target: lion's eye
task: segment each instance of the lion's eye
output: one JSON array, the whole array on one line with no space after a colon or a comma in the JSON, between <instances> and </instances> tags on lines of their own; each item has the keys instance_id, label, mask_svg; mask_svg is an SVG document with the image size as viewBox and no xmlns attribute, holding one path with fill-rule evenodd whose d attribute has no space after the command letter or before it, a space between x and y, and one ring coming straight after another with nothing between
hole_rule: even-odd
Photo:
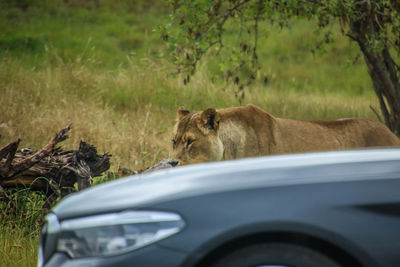
<instances>
[{"instance_id":1,"label":"lion's eye","mask_svg":"<svg viewBox=\"0 0 400 267\"><path fill-rule=\"evenodd\" d=\"M186 148L187 148L192 144L194 140L190 139L188 139L186 144Z\"/></svg>"},{"instance_id":2,"label":"lion's eye","mask_svg":"<svg viewBox=\"0 0 400 267\"><path fill-rule=\"evenodd\" d=\"M177 143L176 142L173 138L171 141L172 141L173 148L175 148Z\"/></svg>"}]
</instances>

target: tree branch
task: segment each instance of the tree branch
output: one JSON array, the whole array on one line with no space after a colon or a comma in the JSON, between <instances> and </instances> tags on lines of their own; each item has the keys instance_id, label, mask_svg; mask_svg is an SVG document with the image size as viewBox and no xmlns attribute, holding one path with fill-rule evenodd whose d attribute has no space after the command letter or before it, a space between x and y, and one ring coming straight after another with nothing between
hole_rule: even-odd
<instances>
[{"instance_id":1,"label":"tree branch","mask_svg":"<svg viewBox=\"0 0 400 267\"><path fill-rule=\"evenodd\" d=\"M8 156L5 162L1 167L0 165L0 174L3 173L8 173L10 169L12 161L13 160L19 144L20 143L20 139L19 139L15 142L13 142L7 145L0 150L0 160L2 160L7 154Z\"/></svg>"},{"instance_id":2,"label":"tree branch","mask_svg":"<svg viewBox=\"0 0 400 267\"><path fill-rule=\"evenodd\" d=\"M72 124L70 123L58 133L55 136L46 146L31 156L23 160L17 164L11 167L11 170L9 170L7 179L10 179L19 173L29 168L38 162L53 151L56 144L63 141L69 137L65 134L70 130Z\"/></svg>"}]
</instances>

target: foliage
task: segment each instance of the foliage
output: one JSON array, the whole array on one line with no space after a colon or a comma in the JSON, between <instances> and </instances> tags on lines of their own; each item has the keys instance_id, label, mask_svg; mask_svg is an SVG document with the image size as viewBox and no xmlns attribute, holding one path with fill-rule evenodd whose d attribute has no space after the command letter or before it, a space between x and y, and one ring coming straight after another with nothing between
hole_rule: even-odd
<instances>
[{"instance_id":1,"label":"foliage","mask_svg":"<svg viewBox=\"0 0 400 267\"><path fill-rule=\"evenodd\" d=\"M170 23L161 29L162 38L169 43L173 58L179 72L187 73L185 81L189 81L201 58L206 54L217 55L222 62L221 66L225 79L232 81L241 89L255 79L257 74L259 41L264 21L283 27L288 27L294 18L305 18L317 24L323 37L316 45L319 49L323 43L331 43L333 34L332 30L335 23L339 23L341 31L353 40L357 42L363 54L379 100L385 121L391 130L400 134L400 84L399 79L400 69L397 61L400 57L400 3L395 0L365 1L353 0L303 0L299 1L289 0L223 0L215 1L207 0L185 1L173 0L168 2L173 10ZM236 40L231 40L224 37L229 34L237 36ZM393 51L397 56L393 57Z\"/></svg>"},{"instance_id":2,"label":"foliage","mask_svg":"<svg viewBox=\"0 0 400 267\"><path fill-rule=\"evenodd\" d=\"M216 1L206 0L186 1L170 0L169 4L173 11L170 17L170 22L161 28L162 37L169 45L175 62L179 71L185 71L192 74L201 58L214 47L212 53L216 55L220 54L222 49L230 51L221 59L232 63L227 72L231 72L236 67L249 67L249 63L254 67L258 62L257 50L260 35L269 34L262 29L266 26L262 22L267 21L280 27L289 27L294 18L305 18L316 23L323 33L323 37L315 47L320 48L325 43L333 42L332 35L332 30L335 23L339 22L343 33L352 36L352 29L350 23L365 15L361 7L361 2L367 2L371 5L370 9L385 12L384 16L378 23L383 27L370 38L370 49L381 49L385 45L390 45L400 54L400 18L399 14L400 6L396 1L363 1L345 0L327 1L322 0L316 1L304 0L300 1L288 0L284 1L276 0L267 1L263 0L224 0ZM230 39L224 39L225 35L234 33L237 37L238 42L234 42Z\"/></svg>"}]
</instances>

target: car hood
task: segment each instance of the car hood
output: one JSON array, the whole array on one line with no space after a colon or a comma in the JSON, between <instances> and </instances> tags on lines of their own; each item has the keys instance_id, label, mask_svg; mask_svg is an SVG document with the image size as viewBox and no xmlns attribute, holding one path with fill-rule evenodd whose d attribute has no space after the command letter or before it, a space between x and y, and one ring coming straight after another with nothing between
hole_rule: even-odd
<instances>
[{"instance_id":1,"label":"car hood","mask_svg":"<svg viewBox=\"0 0 400 267\"><path fill-rule=\"evenodd\" d=\"M136 175L100 185L69 195L58 204L52 211L61 219L127 209L139 209L158 202L205 194L231 190L244 190L250 188L261 187L288 186L301 184L329 182L352 179L367 179L379 170L375 166L371 166L368 162L391 160L400 160L400 149L388 149L386 150L369 150L332 152L271 156L193 165L172 168L141 175ZM341 171L348 174L351 169L342 167L351 163L367 163L363 174L340 175ZM335 168L335 175L331 175L327 168ZM393 171L399 172L399 168Z\"/></svg>"}]
</instances>

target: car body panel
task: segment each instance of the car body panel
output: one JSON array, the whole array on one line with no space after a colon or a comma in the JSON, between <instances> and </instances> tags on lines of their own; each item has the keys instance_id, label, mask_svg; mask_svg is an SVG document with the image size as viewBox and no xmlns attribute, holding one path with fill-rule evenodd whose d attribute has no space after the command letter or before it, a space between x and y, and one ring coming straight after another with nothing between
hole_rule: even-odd
<instances>
[{"instance_id":1,"label":"car body panel","mask_svg":"<svg viewBox=\"0 0 400 267\"><path fill-rule=\"evenodd\" d=\"M164 170L144 175L138 175L90 188L68 196L54 208L54 212L62 219L81 216L79 214L89 215L86 213L101 213L112 210L116 207L126 208L154 203L160 200L165 200L193 195L201 195L205 193L233 190L239 188L265 186L289 185L315 183L325 183L331 181L343 181L366 179L374 173L382 171L395 173L400 168L384 161L392 158L399 152L394 149L389 149L384 154L372 149L367 155L357 153L356 151L348 152L344 151L323 153L323 157L318 153L288 155L245 159L188 166ZM360 170L347 165L363 161L363 173L352 173L352 169ZM379 160L382 164L379 170L368 164L375 160ZM324 167L330 169L335 168L335 174L324 174Z\"/></svg>"},{"instance_id":2,"label":"car body panel","mask_svg":"<svg viewBox=\"0 0 400 267\"><path fill-rule=\"evenodd\" d=\"M251 192L255 201L251 204L252 208L241 209L244 203L240 203L241 196L246 200L245 192L239 192L230 198L226 196L206 197L210 202L203 200L186 200L195 207L207 206L207 213L191 213L183 207L178 208L176 203L160 205L159 209L175 208L183 213L191 215L185 217L189 229L177 235L159 243L163 245L180 249L196 247L200 243L204 242L204 250L200 249L194 253L200 258L207 254L212 247L216 247L232 239L257 233L289 232L306 234L324 240L333 244L337 244L346 251L352 251L353 256L364 262L366 266L380 266L371 259L375 258L385 266L391 266L399 260L398 249L400 245L394 235L393 229L397 228L399 224L399 219L392 216L377 216L373 213L359 207L370 205L369 194L353 196L352 201L346 201L347 196L345 191L360 190L375 190L380 187L373 183L366 183L361 189L359 183L348 184L344 188L330 184L324 184L324 186L315 186L312 190L319 193L314 193L311 200L307 201L303 200L304 194L309 194L310 186L301 186L293 187L293 190L281 190L276 188L269 192ZM337 198L337 194L333 196L332 189L342 191L341 195L343 199L339 205L333 201L329 201L330 197ZM382 193L381 203L393 203L400 201L395 199L389 194ZM400 185L399 181L389 180L386 185L395 191ZM225 207L238 207L242 214L235 214L234 210L226 211ZM276 201L268 203L268 197L263 197L267 194ZM383 229L374 230L375 223L383 227ZM214 220L204 220L205 216L214 217ZM387 251L382 258L379 254L381 250ZM207 241L214 237L213 242ZM224 216L217 217L222 212ZM321 201L316 201L312 199L321 199ZM373 255L369 260L368 255ZM254 220L257 224L251 224ZM230 232L224 231L230 228ZM374 240L373 244L369 240Z\"/></svg>"},{"instance_id":3,"label":"car body panel","mask_svg":"<svg viewBox=\"0 0 400 267\"><path fill-rule=\"evenodd\" d=\"M186 226L182 232L143 249L126 254L132 266L144 261L138 261L140 252L151 248L157 250L151 255L161 255L167 251L173 251L183 257L178 260L162 266L191 266L216 248L232 240L253 234L288 232L309 235L328 242L345 250L365 266L394 266L400 263L400 239L395 236L400 236L400 148L379 150L348 151L287 155L257 158L180 167L124 179L92 188L70 196L59 203L53 211L60 220L103 213L127 210L153 210L177 212L185 220ZM107 260L87 259L96 266L101 263L106 264Z\"/></svg>"}]
</instances>

